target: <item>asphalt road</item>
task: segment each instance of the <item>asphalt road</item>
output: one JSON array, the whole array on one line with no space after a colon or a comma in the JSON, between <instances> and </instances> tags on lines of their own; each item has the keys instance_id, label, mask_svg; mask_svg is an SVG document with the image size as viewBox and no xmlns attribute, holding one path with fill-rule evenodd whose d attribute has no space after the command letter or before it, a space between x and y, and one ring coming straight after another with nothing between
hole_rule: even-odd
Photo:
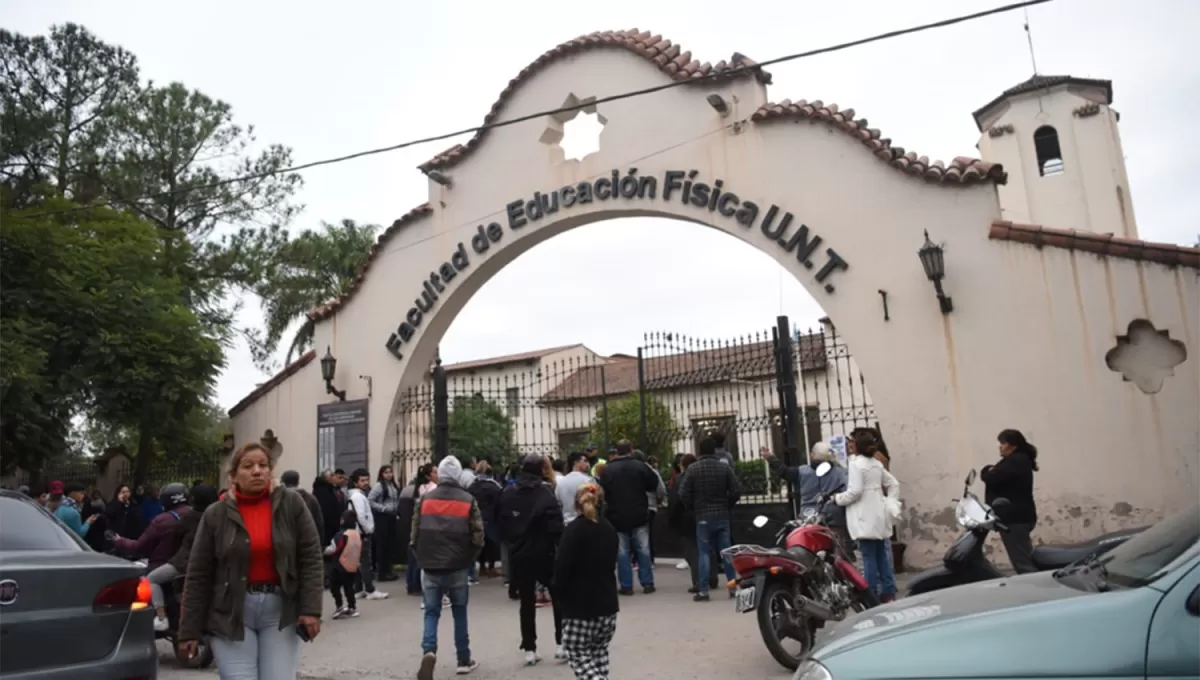
<instances>
[{"instance_id":1,"label":"asphalt road","mask_svg":"<svg viewBox=\"0 0 1200 680\"><path fill-rule=\"evenodd\" d=\"M687 572L674 569L672 564L660 563L655 570L658 593L622 598L617 630L611 649L613 678L640 677L668 680L732 677L788 680L791 675L771 658L760 638L753 614L736 615L732 600L720 596L707 603L695 603L687 593ZM423 620L418 598L405 596L402 581L383 584L392 596L386 601L361 602L359 619L324 622L320 638L304 647L300 669L301 677L323 680L370 680L386 678L414 678L418 666ZM472 588L469 609L472 654L481 667L469 676L478 680L574 678L569 668L548 658L532 669L523 665L519 644L517 603L510 601L500 580L487 580ZM439 627L440 655L436 678L455 678L452 618L448 609L443 611ZM165 680L193 680L216 677L215 670L189 671L180 668L166 643L159 641L162 652L159 677ZM539 652L544 658L554 655L552 610L544 608L538 611ZM327 595L326 612L333 612L332 600Z\"/></svg>"}]
</instances>

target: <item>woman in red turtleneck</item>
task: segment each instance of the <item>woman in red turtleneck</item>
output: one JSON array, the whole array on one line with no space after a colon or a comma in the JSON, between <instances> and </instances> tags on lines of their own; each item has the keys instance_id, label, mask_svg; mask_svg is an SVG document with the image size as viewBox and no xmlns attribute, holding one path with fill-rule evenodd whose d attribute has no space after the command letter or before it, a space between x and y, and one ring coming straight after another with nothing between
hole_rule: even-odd
<instances>
[{"instance_id":1,"label":"woman in red turtleneck","mask_svg":"<svg viewBox=\"0 0 1200 680\"><path fill-rule=\"evenodd\" d=\"M320 543L313 520L302 498L282 487L271 488L271 457L258 442L243 445L231 458L229 492L205 511L190 551L178 639L185 654L195 654L203 637L212 647L222 680L279 680L296 677L301 638L313 639L320 631L323 573Z\"/></svg>"}]
</instances>

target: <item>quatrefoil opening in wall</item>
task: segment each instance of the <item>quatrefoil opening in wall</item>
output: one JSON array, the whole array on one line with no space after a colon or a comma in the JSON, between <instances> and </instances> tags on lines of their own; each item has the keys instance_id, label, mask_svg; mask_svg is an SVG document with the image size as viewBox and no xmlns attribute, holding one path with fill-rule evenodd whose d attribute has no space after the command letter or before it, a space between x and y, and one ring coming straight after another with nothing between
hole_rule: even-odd
<instances>
[{"instance_id":1,"label":"quatrefoil opening in wall","mask_svg":"<svg viewBox=\"0 0 1200 680\"><path fill-rule=\"evenodd\" d=\"M1157 394L1162 388L1167 377L1173 376L1175 367L1187 360L1187 348L1182 341L1171 339L1167 330L1158 330L1149 320L1137 319L1129 324L1126 335L1117 336L1117 344L1106 353L1105 362L1110 370L1120 373L1125 381L1132 382L1145 394Z\"/></svg>"},{"instance_id":2,"label":"quatrefoil opening in wall","mask_svg":"<svg viewBox=\"0 0 1200 680\"><path fill-rule=\"evenodd\" d=\"M576 109L555 114L548 116L548 123L540 138L541 142L551 147L552 160L558 164L569 160L578 161L600 150L600 137L607 120L598 113L594 103L595 97L581 98L569 93L561 108L580 107Z\"/></svg>"}]
</instances>

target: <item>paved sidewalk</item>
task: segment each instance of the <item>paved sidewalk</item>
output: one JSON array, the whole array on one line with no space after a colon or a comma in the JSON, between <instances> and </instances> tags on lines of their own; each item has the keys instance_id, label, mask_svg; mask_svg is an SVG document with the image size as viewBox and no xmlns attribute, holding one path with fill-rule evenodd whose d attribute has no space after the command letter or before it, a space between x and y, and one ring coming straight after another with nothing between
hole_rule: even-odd
<instances>
[{"instance_id":1,"label":"paved sidewalk","mask_svg":"<svg viewBox=\"0 0 1200 680\"><path fill-rule=\"evenodd\" d=\"M613 678L646 678L656 680L707 679L725 677L787 680L791 676L771 658L759 636L755 616L735 614L732 600L716 597L709 603L693 603L687 592L687 572L675 569L673 562L656 565L657 594L622 597L617 632L612 647ZM423 620L418 598L403 595L403 581L382 584L393 596L387 600L360 603L361 618L324 622L320 638L303 648L301 676L322 680L370 680L386 678L413 678L418 667ZM554 663L553 619L549 607L538 611L539 653L545 658L537 667L523 667L519 643L517 603L508 600L504 586L497 578L472 588L469 608L472 652L481 667L468 677L480 680L574 678L568 667ZM451 610L445 609L439 625L440 656L435 676L439 678L455 678ZM187 671L180 668L165 644L160 642L163 652L159 678L166 680L193 680L216 677L215 671ZM326 613L333 610L332 600L327 598ZM901 590L907 580L899 574Z\"/></svg>"}]
</instances>

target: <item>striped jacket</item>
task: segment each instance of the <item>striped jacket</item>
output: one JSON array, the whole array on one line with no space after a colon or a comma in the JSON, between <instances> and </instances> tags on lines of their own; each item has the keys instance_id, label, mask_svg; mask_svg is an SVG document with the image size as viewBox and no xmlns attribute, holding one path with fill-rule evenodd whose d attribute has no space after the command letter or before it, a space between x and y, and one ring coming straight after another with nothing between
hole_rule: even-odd
<instances>
[{"instance_id":1,"label":"striped jacket","mask_svg":"<svg viewBox=\"0 0 1200 680\"><path fill-rule=\"evenodd\" d=\"M417 554L418 562L423 570L435 572L455 571L468 568L475 560L484 544L484 532L482 514L474 497L455 480L441 481L435 489L421 495L416 505L411 530L411 544Z\"/></svg>"}]
</instances>

